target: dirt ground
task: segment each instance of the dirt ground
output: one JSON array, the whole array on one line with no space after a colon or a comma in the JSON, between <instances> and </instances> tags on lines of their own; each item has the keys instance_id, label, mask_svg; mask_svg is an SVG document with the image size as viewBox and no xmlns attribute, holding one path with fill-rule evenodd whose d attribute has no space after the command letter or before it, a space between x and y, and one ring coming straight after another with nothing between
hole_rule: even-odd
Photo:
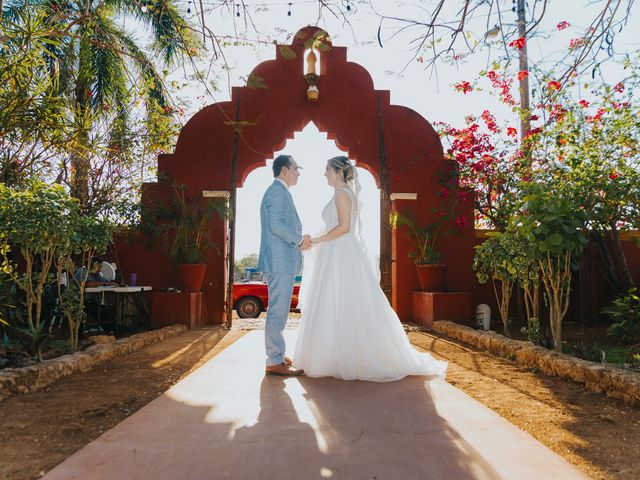
<instances>
[{"instance_id":1,"label":"dirt ground","mask_svg":"<svg viewBox=\"0 0 640 480\"><path fill-rule=\"evenodd\" d=\"M238 322L231 331L219 327L190 331L128 355L114 359L89 372L72 375L44 390L8 399L0 403L0 450L2 454L0 465L0 479L35 479L142 407L239 338L248 330L262 327L262 319ZM449 361L448 381L530 434L594 478L640 479L640 409L629 407L618 401L587 391L580 385L546 376L508 361L426 332L415 331L408 334L413 343ZM292 319L288 328L294 328L299 319Z\"/></svg>"},{"instance_id":2,"label":"dirt ground","mask_svg":"<svg viewBox=\"0 0 640 480\"><path fill-rule=\"evenodd\" d=\"M509 360L500 358L456 341L449 340L431 332L410 332L409 336L413 344L432 352L450 362L446 378L448 382L480 402L529 434L579 468L590 477L598 479L640 479L640 408L629 407L619 400L589 391L579 384L545 375L533 369L521 367Z\"/></svg>"}]
</instances>

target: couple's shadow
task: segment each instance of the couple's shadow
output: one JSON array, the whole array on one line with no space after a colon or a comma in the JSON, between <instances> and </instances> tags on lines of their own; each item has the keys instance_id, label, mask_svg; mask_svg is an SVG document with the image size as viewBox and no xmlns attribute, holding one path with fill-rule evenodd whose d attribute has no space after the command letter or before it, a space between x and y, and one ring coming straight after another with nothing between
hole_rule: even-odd
<instances>
[{"instance_id":1,"label":"couple's shadow","mask_svg":"<svg viewBox=\"0 0 640 480\"><path fill-rule=\"evenodd\" d=\"M289 378L266 376L260 384L260 411L255 424L242 427L235 431L234 442L237 448L246 448L250 462L233 468L240 478L300 478L422 478L498 478L497 473L438 415L429 384L424 377L410 377L398 382L384 383L301 377ZM261 465L261 469L253 468L250 464Z\"/></svg>"}]
</instances>

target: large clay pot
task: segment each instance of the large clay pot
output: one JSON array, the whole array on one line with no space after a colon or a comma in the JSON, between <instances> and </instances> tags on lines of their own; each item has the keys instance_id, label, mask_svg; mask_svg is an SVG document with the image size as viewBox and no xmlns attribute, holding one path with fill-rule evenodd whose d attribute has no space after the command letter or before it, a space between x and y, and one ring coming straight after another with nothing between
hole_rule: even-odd
<instances>
[{"instance_id":1,"label":"large clay pot","mask_svg":"<svg viewBox=\"0 0 640 480\"><path fill-rule=\"evenodd\" d=\"M442 264L418 264L416 266L421 290L427 292L439 292L444 291L446 276L446 265Z\"/></svg>"},{"instance_id":2,"label":"large clay pot","mask_svg":"<svg viewBox=\"0 0 640 480\"><path fill-rule=\"evenodd\" d=\"M182 291L193 292L197 292L201 291L205 276L207 264L179 264L180 280L179 286Z\"/></svg>"}]
</instances>

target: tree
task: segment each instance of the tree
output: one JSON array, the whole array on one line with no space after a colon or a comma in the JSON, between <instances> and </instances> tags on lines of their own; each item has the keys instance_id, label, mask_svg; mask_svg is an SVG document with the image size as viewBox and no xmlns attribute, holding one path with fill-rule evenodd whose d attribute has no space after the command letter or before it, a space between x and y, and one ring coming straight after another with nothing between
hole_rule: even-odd
<instances>
[{"instance_id":1,"label":"tree","mask_svg":"<svg viewBox=\"0 0 640 480\"><path fill-rule=\"evenodd\" d=\"M26 303L27 327L34 332L39 329L43 294L47 284L51 279L51 269L59 243L64 242L66 217L68 211L74 208L74 203L68 196L62 187L58 185L50 186L36 181L31 183L27 189L18 190L7 187L0 183L0 250L9 275L19 288L25 293ZM8 256L10 246L17 246L25 264L23 274Z\"/></svg>"},{"instance_id":2,"label":"tree","mask_svg":"<svg viewBox=\"0 0 640 480\"><path fill-rule=\"evenodd\" d=\"M602 262L604 278L616 295L623 295L634 285L621 242L621 232L640 226L640 108L633 99L638 86L638 75L633 73L624 81L613 86L603 85L592 86L593 102L575 100L569 95L558 94L547 106L549 121L543 130L532 139L532 155L540 166L535 174L537 180L543 182L553 182L566 197L572 196L580 209L587 213L587 225Z\"/></svg>"},{"instance_id":3,"label":"tree","mask_svg":"<svg viewBox=\"0 0 640 480\"><path fill-rule=\"evenodd\" d=\"M70 277L67 288L63 291L61 283L57 283L58 297L60 301L60 307L66 317L70 334L70 348L73 353L78 349L79 332L80 328L85 319L84 304L85 287L88 275L93 264L93 256L104 253L112 242L113 232L110 223L93 215L81 213L76 203L76 208L71 209L68 213L64 227L64 234L56 249L55 260L56 271L59 279L62 272L66 271ZM73 273L80 267L85 267L86 276L78 279Z\"/></svg>"},{"instance_id":4,"label":"tree","mask_svg":"<svg viewBox=\"0 0 640 480\"><path fill-rule=\"evenodd\" d=\"M45 56L60 45L60 40L52 36L59 26L47 20L44 14L28 10L17 12L13 20L5 20L0 23L0 34L3 38L0 48L0 181L8 185L22 185L30 178L41 178L50 170L51 162L64 153L67 145L73 140L67 136L68 126L65 115L65 101L57 96L58 78L55 72L51 72Z\"/></svg>"},{"instance_id":5,"label":"tree","mask_svg":"<svg viewBox=\"0 0 640 480\"><path fill-rule=\"evenodd\" d=\"M531 254L537 261L540 269L540 275L548 298L550 314L550 324L556 351L562 351L562 322L569 307L572 271L588 240L585 230L588 215L574 202L575 198L563 196L558 186L551 183L545 184L531 183L523 186L524 195L518 213L513 222L515 229L532 245Z\"/></svg>"},{"instance_id":6,"label":"tree","mask_svg":"<svg viewBox=\"0 0 640 480\"><path fill-rule=\"evenodd\" d=\"M69 2L50 0L38 0L34 3L21 0L10 0L4 7L4 19L11 21L27 11L35 11L57 27L54 36L57 42L44 52L43 59L58 79L58 96L66 102L72 122L70 128L76 141L68 146L69 163L63 161L58 177L68 181L73 196L79 199L83 210L95 210L102 202L95 202L90 198L92 186L98 190L103 186L98 183L91 184L91 179L97 176L104 180L118 173L118 165L132 160L129 154L136 152L131 123L136 120L134 112L137 93L145 107L145 130L144 143L153 147L171 140L170 127L173 110L169 103L167 90L153 60L125 29L118 20L122 18L134 18L152 31L154 56L159 56L167 66L176 60L181 53L195 50L195 41L186 21L172 1L157 0L134 2L120 0ZM97 163L92 170L92 161Z\"/></svg>"},{"instance_id":7,"label":"tree","mask_svg":"<svg viewBox=\"0 0 640 480\"><path fill-rule=\"evenodd\" d=\"M235 273L242 274L246 268L256 268L258 263L258 254L253 253L246 256L235 262Z\"/></svg>"}]
</instances>

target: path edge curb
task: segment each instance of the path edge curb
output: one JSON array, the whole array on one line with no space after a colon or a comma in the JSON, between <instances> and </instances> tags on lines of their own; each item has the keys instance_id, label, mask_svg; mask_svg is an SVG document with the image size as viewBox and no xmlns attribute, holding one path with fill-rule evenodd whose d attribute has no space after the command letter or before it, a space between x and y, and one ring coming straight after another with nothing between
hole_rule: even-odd
<instances>
[{"instance_id":1,"label":"path edge curb","mask_svg":"<svg viewBox=\"0 0 640 480\"><path fill-rule=\"evenodd\" d=\"M632 372L612 365L593 362L584 360L536 346L530 342L510 339L493 331L476 330L470 327L447 321L435 321L433 325L433 330L438 333L461 341L501 357L506 358L524 366L537 368L543 373L583 384L590 390L623 400L627 404L634 406L640 405L640 373Z\"/></svg>"},{"instance_id":2,"label":"path edge curb","mask_svg":"<svg viewBox=\"0 0 640 480\"><path fill-rule=\"evenodd\" d=\"M19 368L8 368L0 372L0 402L12 396L40 390L75 372L85 372L96 366L116 357L130 353L152 344L177 335L188 330L186 325L171 325L160 329L144 332L120 339L113 342L93 345L82 351L57 357L37 364Z\"/></svg>"}]
</instances>

